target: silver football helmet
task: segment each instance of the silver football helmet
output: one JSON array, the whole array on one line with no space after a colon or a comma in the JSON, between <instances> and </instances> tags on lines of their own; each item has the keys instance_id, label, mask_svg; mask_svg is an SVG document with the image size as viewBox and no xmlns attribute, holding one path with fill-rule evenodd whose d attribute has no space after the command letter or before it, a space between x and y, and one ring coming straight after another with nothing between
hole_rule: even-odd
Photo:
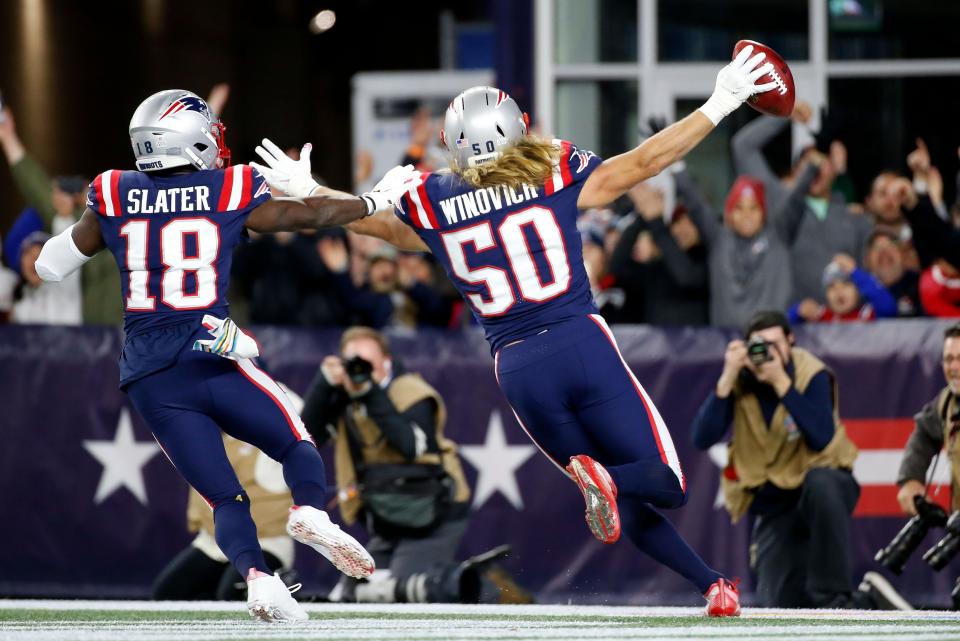
<instances>
[{"instance_id":1,"label":"silver football helmet","mask_svg":"<svg viewBox=\"0 0 960 641\"><path fill-rule=\"evenodd\" d=\"M225 128L203 99L191 92L183 90L166 90L153 94L141 103L131 118L129 132L138 170L148 172L189 165L199 169L211 169L229 166L230 153L224 142Z\"/></svg>"},{"instance_id":2,"label":"silver football helmet","mask_svg":"<svg viewBox=\"0 0 960 641\"><path fill-rule=\"evenodd\" d=\"M461 170L495 160L502 153L503 149L523 138L528 133L529 119L508 94L494 87L476 86L461 93L451 102L445 114L444 125L440 132L441 145L447 153L456 169Z\"/></svg>"}]
</instances>

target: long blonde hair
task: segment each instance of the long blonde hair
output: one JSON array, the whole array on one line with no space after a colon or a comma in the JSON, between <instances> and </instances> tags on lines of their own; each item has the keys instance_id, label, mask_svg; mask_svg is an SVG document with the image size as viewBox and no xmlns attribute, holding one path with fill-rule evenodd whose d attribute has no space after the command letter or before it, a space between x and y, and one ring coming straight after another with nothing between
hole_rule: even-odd
<instances>
[{"instance_id":1,"label":"long blonde hair","mask_svg":"<svg viewBox=\"0 0 960 641\"><path fill-rule=\"evenodd\" d=\"M452 168L464 181L476 188L480 188L504 185L517 188L525 184L537 187L541 186L553 174L554 164L559 160L559 149L550 141L533 136L526 136L507 148L492 162L461 169L455 163Z\"/></svg>"}]
</instances>

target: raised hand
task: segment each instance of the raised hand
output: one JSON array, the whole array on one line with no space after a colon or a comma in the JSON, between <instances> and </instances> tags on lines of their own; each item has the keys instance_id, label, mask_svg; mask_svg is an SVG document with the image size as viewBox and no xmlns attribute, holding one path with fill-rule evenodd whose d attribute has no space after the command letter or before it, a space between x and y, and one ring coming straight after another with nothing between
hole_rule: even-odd
<instances>
[{"instance_id":1,"label":"raised hand","mask_svg":"<svg viewBox=\"0 0 960 641\"><path fill-rule=\"evenodd\" d=\"M396 166L387 172L384 176L370 191L360 195L367 203L368 215L372 215L378 211L395 207L405 192L412 186L412 182L419 178L419 172L410 164L403 166Z\"/></svg>"},{"instance_id":2,"label":"raised hand","mask_svg":"<svg viewBox=\"0 0 960 641\"><path fill-rule=\"evenodd\" d=\"M248 163L262 173L271 188L277 189L294 198L305 198L311 195L320 185L312 178L310 156L313 147L310 143L306 143L301 150L300 159L296 161L290 158L271 140L264 138L261 145L257 146L255 150L267 166L254 162Z\"/></svg>"},{"instance_id":3,"label":"raised hand","mask_svg":"<svg viewBox=\"0 0 960 641\"><path fill-rule=\"evenodd\" d=\"M748 45L742 49L735 59L721 69L717 76L715 89L709 100L699 109L716 125L724 117L732 112L753 95L771 90L778 86L774 81L758 85L754 83L774 68L771 63L762 64L767 55L762 52L753 55L753 45Z\"/></svg>"}]
</instances>

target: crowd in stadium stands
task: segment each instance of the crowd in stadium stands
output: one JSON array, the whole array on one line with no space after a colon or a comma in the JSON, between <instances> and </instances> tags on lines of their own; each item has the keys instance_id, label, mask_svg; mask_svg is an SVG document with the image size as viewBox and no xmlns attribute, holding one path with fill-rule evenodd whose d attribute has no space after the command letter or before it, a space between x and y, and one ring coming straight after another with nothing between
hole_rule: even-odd
<instances>
[{"instance_id":1,"label":"crowd in stadium stands","mask_svg":"<svg viewBox=\"0 0 960 641\"><path fill-rule=\"evenodd\" d=\"M918 316L960 317L960 206L946 207L943 180L922 140L906 159L907 172L884 171L875 177L862 204L854 201L844 145L840 140L821 140L797 153L788 176L776 176L765 157L764 147L790 125L791 120L760 116L739 130L732 140L733 165L738 175L723 203L710 203L682 162L668 169L666 177L638 185L612 209L585 211L580 221L586 265L597 303L610 322L661 325L712 325L741 328L756 310L781 309L795 323L870 321L878 318ZM367 325L378 328L463 327L475 321L430 255L401 253L377 240L336 229L315 233L285 233L253 238L235 253L231 296L234 317L241 323L313 326ZM114 258L105 251L64 283L41 283L32 265L44 241L73 223L84 210L88 179L78 176L50 177L18 137L13 113L7 108L0 119L0 145L26 208L3 235L0 275L0 320L22 323L79 324L120 324L122 316ZM399 161L433 171L428 148L437 135L437 121L423 108L412 117L410 146ZM210 95L211 107L220 112L230 89L220 84ZM791 119L806 125L812 118L811 106L799 101ZM371 172L372 156L361 151L356 162L358 179Z\"/></svg>"}]
</instances>

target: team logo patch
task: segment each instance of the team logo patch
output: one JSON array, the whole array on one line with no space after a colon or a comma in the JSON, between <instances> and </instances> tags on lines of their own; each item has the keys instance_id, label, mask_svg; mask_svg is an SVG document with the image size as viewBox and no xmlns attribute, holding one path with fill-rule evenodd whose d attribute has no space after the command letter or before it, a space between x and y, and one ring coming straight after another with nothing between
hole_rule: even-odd
<instances>
[{"instance_id":1,"label":"team logo patch","mask_svg":"<svg viewBox=\"0 0 960 641\"><path fill-rule=\"evenodd\" d=\"M269 186L265 180L257 190L254 195L254 199L269 191Z\"/></svg>"},{"instance_id":2,"label":"team logo patch","mask_svg":"<svg viewBox=\"0 0 960 641\"><path fill-rule=\"evenodd\" d=\"M192 96L184 96L171 104L160 117L159 120L182 111L195 111L200 113L209 119L210 115L209 109L206 103L200 98Z\"/></svg>"},{"instance_id":3,"label":"team logo patch","mask_svg":"<svg viewBox=\"0 0 960 641\"><path fill-rule=\"evenodd\" d=\"M590 151L584 150L578 150L575 154L579 162L579 165L575 173L581 173L588 165L590 157L596 157L596 154Z\"/></svg>"}]
</instances>

